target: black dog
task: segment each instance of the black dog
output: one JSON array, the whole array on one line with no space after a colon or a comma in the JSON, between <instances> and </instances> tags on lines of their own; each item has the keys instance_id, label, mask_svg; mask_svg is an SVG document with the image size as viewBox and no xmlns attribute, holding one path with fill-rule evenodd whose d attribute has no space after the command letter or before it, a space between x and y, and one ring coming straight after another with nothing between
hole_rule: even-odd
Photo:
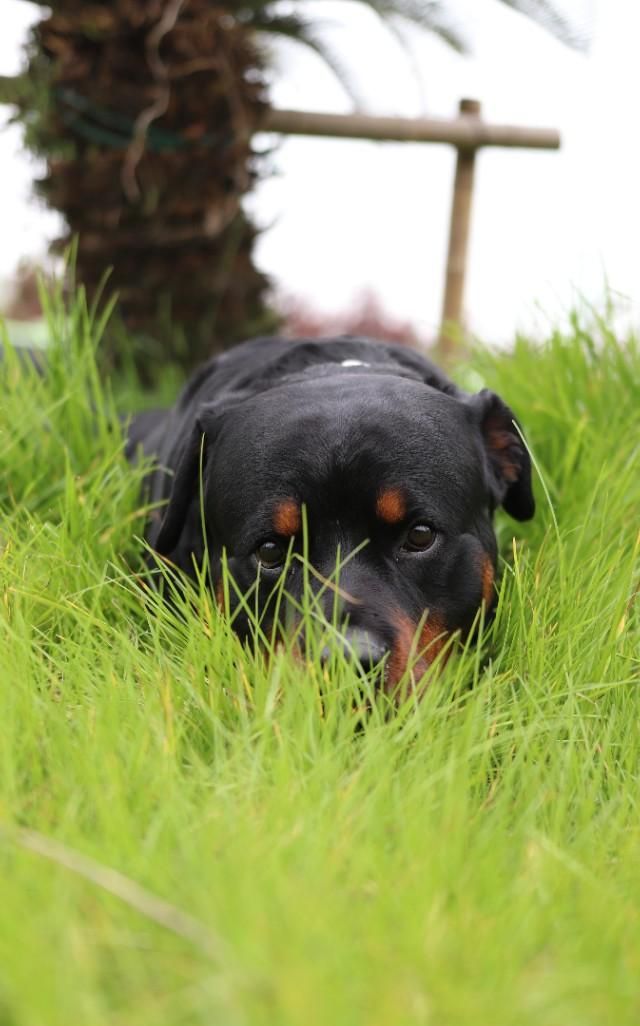
<instances>
[{"instance_id":1,"label":"black dog","mask_svg":"<svg viewBox=\"0 0 640 1026\"><path fill-rule=\"evenodd\" d=\"M232 576L242 592L258 582L258 607L273 628L273 595L290 546L299 551L305 507L308 524L308 555L320 581L333 578L337 555L358 551L341 569L338 588L323 588L320 600L328 620L334 616L337 594L345 645L367 669L385 660L385 687L393 690L414 651L418 673L426 669L452 633L467 635L483 602L488 613L493 605L496 546L491 517L500 503L515 519L526 520L534 514L529 456L516 429L512 412L497 395L485 390L473 396L460 391L436 366L408 348L352 337L322 340L255 339L215 358L192 377L173 409L141 414L130 423L127 453L132 459L139 447L156 462L148 483L150 502L168 501L148 529L149 544L190 575L203 558L206 539L218 601L223 550ZM303 584L300 561L289 561L285 592L299 598ZM241 610L233 622L241 637L249 635L248 619Z\"/></svg>"}]
</instances>

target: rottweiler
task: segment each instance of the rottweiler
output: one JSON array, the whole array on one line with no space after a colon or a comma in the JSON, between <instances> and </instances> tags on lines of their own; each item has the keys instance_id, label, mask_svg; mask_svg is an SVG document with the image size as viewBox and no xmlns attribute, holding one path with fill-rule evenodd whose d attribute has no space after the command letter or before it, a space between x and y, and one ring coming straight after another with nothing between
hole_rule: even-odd
<instances>
[{"instance_id":1,"label":"rottweiler","mask_svg":"<svg viewBox=\"0 0 640 1026\"><path fill-rule=\"evenodd\" d=\"M498 505L519 521L534 516L530 459L510 408L491 390L468 395L426 358L406 346L347 336L323 340L264 338L248 341L214 358L192 376L173 408L145 412L130 420L126 455L135 460L141 451L154 461L147 482L148 500L158 508L146 532L151 548L192 577L208 550L212 588L220 601L223 560L241 594L257 588L250 605L259 609L265 631L273 630L276 586L286 572L282 593L292 598L278 606L283 625L301 596L304 576L301 561L291 557L301 551L306 528L306 552L324 616L335 623L337 602L340 644L366 671L380 667L386 691L393 691L411 661L415 675L422 674L454 634L467 637L483 605L489 617L494 601L497 548L492 522ZM251 637L250 620L241 607L235 609L234 627L243 639ZM339 586L327 587L325 582L335 580L336 559L351 554L339 572Z\"/></svg>"}]
</instances>

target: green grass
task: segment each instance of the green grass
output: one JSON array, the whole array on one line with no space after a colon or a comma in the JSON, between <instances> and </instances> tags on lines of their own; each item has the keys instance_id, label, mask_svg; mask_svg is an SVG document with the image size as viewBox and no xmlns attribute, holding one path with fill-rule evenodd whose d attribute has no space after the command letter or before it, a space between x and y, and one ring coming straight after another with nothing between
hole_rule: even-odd
<instances>
[{"instance_id":1,"label":"green grass","mask_svg":"<svg viewBox=\"0 0 640 1026\"><path fill-rule=\"evenodd\" d=\"M501 519L498 532L505 561L497 620L483 646L455 656L419 706L410 698L396 713L378 703L364 720L353 708L361 681L337 656L331 674L276 652L270 664L242 650L201 588L176 616L159 607L140 586L139 474L125 465L111 398L98 381L92 354L103 325L79 298L68 314L56 298L47 310L53 345L49 373L40 379L9 353L0 371L0 1025L232 1026L462 1024L622 1025L640 1022L640 648L638 531L640 522L640 351L633 341L620 345L596 317L537 347L520 340L512 355L476 354L473 374L512 402L526 425L538 469L539 515L525 527Z\"/></svg>"}]
</instances>

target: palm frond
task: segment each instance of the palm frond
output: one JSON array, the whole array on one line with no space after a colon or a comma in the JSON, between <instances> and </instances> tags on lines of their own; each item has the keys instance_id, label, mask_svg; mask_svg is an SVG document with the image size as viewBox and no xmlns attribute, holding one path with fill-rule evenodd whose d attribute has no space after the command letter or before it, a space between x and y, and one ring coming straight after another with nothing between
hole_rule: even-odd
<instances>
[{"instance_id":1,"label":"palm frond","mask_svg":"<svg viewBox=\"0 0 640 1026\"><path fill-rule=\"evenodd\" d=\"M556 5L546 0L501 0L502 3L540 25L566 46L579 51L584 51L588 48L589 42L588 33L580 30L560 13Z\"/></svg>"},{"instance_id":2,"label":"palm frond","mask_svg":"<svg viewBox=\"0 0 640 1026\"><path fill-rule=\"evenodd\" d=\"M286 5L279 0L246 0L235 12L235 18L255 32L282 37L306 46L316 53L333 73L356 106L362 106L361 97L347 66L339 57L333 48L325 43L321 36L322 23L317 17L310 19L303 16L294 9L302 7L304 0L291 0ZM458 52L467 53L469 48L468 42L459 28L445 12L446 3L441 0L358 0L352 0L353 4L368 8L377 15L403 49L407 49L407 41L402 29L402 23L412 23L435 34Z\"/></svg>"},{"instance_id":3,"label":"palm frond","mask_svg":"<svg viewBox=\"0 0 640 1026\"><path fill-rule=\"evenodd\" d=\"M468 38L451 13L451 4L446 0L349 0L354 4L366 7L373 11L402 42L402 35L396 31L396 25L400 21L414 24L436 35L458 52L467 53L470 47ZM535 22L568 47L581 51L586 49L589 41L588 35L562 14L557 4L549 0L498 0L502 3ZM235 17L249 25L260 25L260 31L271 31L270 24L287 17L294 20L299 16L294 13L306 0L289 0L285 7L281 0L243 0L239 9L235 9Z\"/></svg>"},{"instance_id":4,"label":"palm frond","mask_svg":"<svg viewBox=\"0 0 640 1026\"><path fill-rule=\"evenodd\" d=\"M338 80L356 107L362 106L362 98L349 70L332 48L325 44L317 30L318 26L297 15L290 14L272 15L265 11L256 11L249 22L253 31L279 37L305 46L317 54Z\"/></svg>"},{"instance_id":5,"label":"palm frond","mask_svg":"<svg viewBox=\"0 0 640 1026\"><path fill-rule=\"evenodd\" d=\"M436 35L458 52L465 53L469 51L469 41L460 27L448 11L448 3L444 0L352 0L372 10L389 29L394 30L394 24L400 21L414 24ZM401 42L403 36L398 36Z\"/></svg>"},{"instance_id":6,"label":"palm frond","mask_svg":"<svg viewBox=\"0 0 640 1026\"><path fill-rule=\"evenodd\" d=\"M467 52L468 42L460 28L448 13L446 0L350 0L355 5L368 8L376 14L390 30L394 31L396 21L403 21L412 23L437 35L459 52ZM238 20L263 32L280 32L279 24L285 21L293 23L298 19L303 29L311 23L294 12L304 4L304 0L291 0L285 5L279 0L245 0L233 14ZM305 42L306 38L301 36L300 41Z\"/></svg>"}]
</instances>

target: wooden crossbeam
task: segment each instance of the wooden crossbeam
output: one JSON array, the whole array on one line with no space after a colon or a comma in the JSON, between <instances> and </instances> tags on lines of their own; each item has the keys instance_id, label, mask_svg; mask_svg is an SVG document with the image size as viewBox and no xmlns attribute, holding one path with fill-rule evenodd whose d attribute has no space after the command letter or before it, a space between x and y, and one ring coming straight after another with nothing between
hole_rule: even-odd
<instances>
[{"instance_id":1,"label":"wooden crossbeam","mask_svg":"<svg viewBox=\"0 0 640 1026\"><path fill-rule=\"evenodd\" d=\"M335 114L270 108L264 115L263 130L288 135L326 137L387 142L408 142L452 145L458 150L452 204L445 286L439 340L439 347L445 359L450 358L455 350L463 327L464 291L477 150L487 147L521 148L556 150L562 145L559 132L552 128L492 124L482 121L480 102L464 98L459 105L459 117L452 119L419 118L415 119L359 114Z\"/></svg>"},{"instance_id":2,"label":"wooden crossbeam","mask_svg":"<svg viewBox=\"0 0 640 1026\"><path fill-rule=\"evenodd\" d=\"M279 109L271 109L266 112L263 124L264 130L289 135L332 137L379 141L435 143L451 145L459 149L477 149L483 147L558 149L560 145L560 134L552 128L528 127L486 123L476 113L464 112L456 119L418 118L414 119L360 114L338 114Z\"/></svg>"}]
</instances>

